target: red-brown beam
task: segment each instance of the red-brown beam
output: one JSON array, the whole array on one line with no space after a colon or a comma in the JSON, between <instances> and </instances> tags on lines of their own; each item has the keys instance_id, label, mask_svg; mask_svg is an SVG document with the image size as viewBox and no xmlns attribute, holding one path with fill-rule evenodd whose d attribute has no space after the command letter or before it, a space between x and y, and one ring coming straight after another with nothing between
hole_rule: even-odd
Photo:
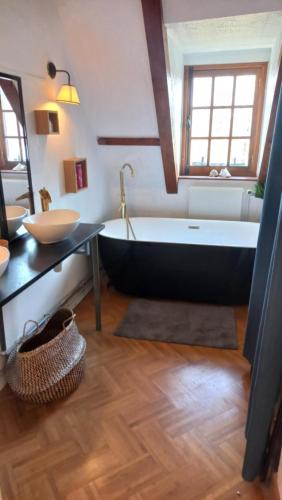
<instances>
[{"instance_id":1,"label":"red-brown beam","mask_svg":"<svg viewBox=\"0 0 282 500\"><path fill-rule=\"evenodd\" d=\"M141 0L142 4L143 13L150 65L157 118L159 131L161 151L163 164L166 187L167 193L177 193L177 180L176 167L174 157L172 133L169 99L167 81L167 74L163 33L163 26L162 7L161 0Z\"/></svg>"},{"instance_id":2,"label":"red-brown beam","mask_svg":"<svg viewBox=\"0 0 282 500\"><path fill-rule=\"evenodd\" d=\"M99 137L98 136L97 141L99 145L120 146L160 146L160 139L156 137L144 137L140 138L128 137Z\"/></svg>"}]
</instances>

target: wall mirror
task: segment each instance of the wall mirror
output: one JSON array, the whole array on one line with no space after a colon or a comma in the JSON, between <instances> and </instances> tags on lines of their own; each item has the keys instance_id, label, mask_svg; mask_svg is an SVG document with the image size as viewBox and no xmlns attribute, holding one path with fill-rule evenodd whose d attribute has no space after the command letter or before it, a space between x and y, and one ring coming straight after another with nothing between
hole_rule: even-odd
<instances>
[{"instance_id":1,"label":"wall mirror","mask_svg":"<svg viewBox=\"0 0 282 500\"><path fill-rule=\"evenodd\" d=\"M34 204L28 148L21 82L19 77L3 73L0 73L0 194L1 238L11 240L18 237L23 234L24 230L22 223L24 217L30 213L34 213Z\"/></svg>"}]
</instances>

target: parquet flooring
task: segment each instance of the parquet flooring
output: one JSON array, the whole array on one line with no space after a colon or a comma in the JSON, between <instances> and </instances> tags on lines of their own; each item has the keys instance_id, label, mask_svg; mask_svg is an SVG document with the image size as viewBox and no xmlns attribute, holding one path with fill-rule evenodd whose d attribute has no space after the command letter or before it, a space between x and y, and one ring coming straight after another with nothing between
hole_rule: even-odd
<instances>
[{"instance_id":1,"label":"parquet flooring","mask_svg":"<svg viewBox=\"0 0 282 500\"><path fill-rule=\"evenodd\" d=\"M112 336L126 309L130 299L114 292L103 290L103 333L94 332L94 310L90 294L77 309L77 320L81 331L88 341L86 376L78 390L67 400L42 407L31 406L15 399L7 387L0 394L0 479L2 500L91 500L168 500L229 500L239 498L246 500L278 498L274 486L262 487L259 482L247 483L241 479L242 459L245 445L244 434L249 385L249 366L239 351L232 351L130 340ZM246 308L236 308L238 334L242 345L246 313Z\"/></svg>"}]
</instances>

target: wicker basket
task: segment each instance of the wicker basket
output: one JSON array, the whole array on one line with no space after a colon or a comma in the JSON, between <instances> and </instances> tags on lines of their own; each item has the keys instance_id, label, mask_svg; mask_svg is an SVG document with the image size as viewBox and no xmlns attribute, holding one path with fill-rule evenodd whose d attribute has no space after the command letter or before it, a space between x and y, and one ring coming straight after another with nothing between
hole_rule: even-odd
<instances>
[{"instance_id":1,"label":"wicker basket","mask_svg":"<svg viewBox=\"0 0 282 500\"><path fill-rule=\"evenodd\" d=\"M77 388L84 374L84 357L86 345L85 339L80 334L75 323L73 311L67 309L60 309L40 328L35 321L36 329L35 333L27 337L25 333L28 322L26 323L23 336L9 356L6 368L7 381L13 392L20 398L26 401L42 404L65 397Z\"/></svg>"}]
</instances>

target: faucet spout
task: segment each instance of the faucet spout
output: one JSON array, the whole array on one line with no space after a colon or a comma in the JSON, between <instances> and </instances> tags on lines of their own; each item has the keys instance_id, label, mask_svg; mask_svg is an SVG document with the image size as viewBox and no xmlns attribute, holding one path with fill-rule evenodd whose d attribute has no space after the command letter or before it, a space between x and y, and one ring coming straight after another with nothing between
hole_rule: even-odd
<instances>
[{"instance_id":1,"label":"faucet spout","mask_svg":"<svg viewBox=\"0 0 282 500\"><path fill-rule=\"evenodd\" d=\"M131 176L134 176L135 174L134 169L131 164L127 163L126 163L122 166L121 171L125 170L126 167L129 168L130 172L131 172Z\"/></svg>"},{"instance_id":2,"label":"faucet spout","mask_svg":"<svg viewBox=\"0 0 282 500\"><path fill-rule=\"evenodd\" d=\"M39 190L39 192L41 200L42 211L48 211L49 209L49 205L52 201L51 196L48 190L44 187L43 188Z\"/></svg>"}]
</instances>

